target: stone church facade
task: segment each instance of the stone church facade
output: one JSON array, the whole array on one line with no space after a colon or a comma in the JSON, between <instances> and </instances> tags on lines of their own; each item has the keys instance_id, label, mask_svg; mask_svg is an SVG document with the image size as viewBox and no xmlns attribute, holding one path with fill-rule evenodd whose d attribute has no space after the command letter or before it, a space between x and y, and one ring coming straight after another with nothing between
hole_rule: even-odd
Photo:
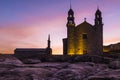
<instances>
[{"instance_id":1,"label":"stone church facade","mask_svg":"<svg viewBox=\"0 0 120 80\"><path fill-rule=\"evenodd\" d=\"M74 20L74 11L70 8L69 12L68 10L67 25L66 23L67 29L67 38L64 38L63 41L63 54L66 55L76 55L91 54L99 54L103 53L103 29L102 14L100 10L98 8L95 13L94 25L91 24L86 21L86 19L80 24L76 26Z\"/></svg>"}]
</instances>

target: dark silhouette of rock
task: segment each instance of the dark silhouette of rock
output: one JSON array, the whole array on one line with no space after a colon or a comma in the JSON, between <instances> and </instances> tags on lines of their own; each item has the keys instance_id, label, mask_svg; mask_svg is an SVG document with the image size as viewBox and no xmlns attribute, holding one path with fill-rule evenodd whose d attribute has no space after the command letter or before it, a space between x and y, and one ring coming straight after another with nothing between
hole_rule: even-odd
<instances>
[{"instance_id":1,"label":"dark silhouette of rock","mask_svg":"<svg viewBox=\"0 0 120 80\"><path fill-rule=\"evenodd\" d=\"M29 64L35 64L40 63L42 62L38 59L26 59L22 60L24 62L22 63Z\"/></svg>"},{"instance_id":2,"label":"dark silhouette of rock","mask_svg":"<svg viewBox=\"0 0 120 80\"><path fill-rule=\"evenodd\" d=\"M111 61L109 64L109 68L116 69L120 69L120 60L115 60L117 61Z\"/></svg>"},{"instance_id":3,"label":"dark silhouette of rock","mask_svg":"<svg viewBox=\"0 0 120 80\"><path fill-rule=\"evenodd\" d=\"M80 74L77 70L71 69L63 69L61 70L56 73L55 73L53 77L60 78L58 79L65 80L79 80L83 78L82 74L81 76Z\"/></svg>"},{"instance_id":4,"label":"dark silhouette of rock","mask_svg":"<svg viewBox=\"0 0 120 80\"><path fill-rule=\"evenodd\" d=\"M5 72L1 72L0 75L0 80L33 80L32 77L29 76L29 74L22 73L22 74L17 71L3 71Z\"/></svg>"},{"instance_id":5,"label":"dark silhouette of rock","mask_svg":"<svg viewBox=\"0 0 120 80\"><path fill-rule=\"evenodd\" d=\"M112 70L106 69L108 70L101 71L92 76L91 76L86 80L120 80L120 70Z\"/></svg>"},{"instance_id":6,"label":"dark silhouette of rock","mask_svg":"<svg viewBox=\"0 0 120 80\"><path fill-rule=\"evenodd\" d=\"M111 58L109 59L108 57L108 60L109 64L106 64L106 62L102 62L100 61L107 60L106 56L105 58L104 58L93 56L90 55L88 58L88 55L82 56L74 56L70 57L70 56L65 57L59 56L55 56L51 57L52 61L44 62L41 62L39 58L37 59L26 59L31 63L27 64L24 64L18 59L11 55L7 56L3 55L2 57L0 54L0 60L1 58L0 65L0 80L120 80L120 75L119 60L112 60L111 62ZM88 61L89 60L97 60L97 57L98 59L98 61ZM86 60L86 61L83 62L78 60L83 60L83 59ZM48 55L48 60L50 59ZM45 60L47 61L47 59ZM55 61L56 60L58 61ZM38 64L35 64L36 63Z\"/></svg>"}]
</instances>

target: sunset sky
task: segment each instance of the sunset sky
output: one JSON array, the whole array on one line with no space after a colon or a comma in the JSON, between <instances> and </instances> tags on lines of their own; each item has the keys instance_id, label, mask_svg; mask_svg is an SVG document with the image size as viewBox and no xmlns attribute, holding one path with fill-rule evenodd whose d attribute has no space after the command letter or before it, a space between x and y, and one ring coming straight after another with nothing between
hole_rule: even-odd
<instances>
[{"instance_id":1,"label":"sunset sky","mask_svg":"<svg viewBox=\"0 0 120 80\"><path fill-rule=\"evenodd\" d=\"M70 1L68 0L0 0L0 53L13 53L13 52L15 48L45 48L47 47L47 43L48 35L49 33L51 36L51 46L53 50L53 54L58 54L62 53L62 46L63 46L62 42L62 38L65 38L67 33L66 22L67 24L67 13L70 7ZM108 45L108 44L120 42L120 0L72 0L72 9L74 10L75 16L75 20L76 26L84 21L84 18L87 18L87 22L92 23L90 24L94 25L95 11L97 10L97 6L99 6L99 8L102 12L103 21L104 25L104 45Z\"/></svg>"}]
</instances>

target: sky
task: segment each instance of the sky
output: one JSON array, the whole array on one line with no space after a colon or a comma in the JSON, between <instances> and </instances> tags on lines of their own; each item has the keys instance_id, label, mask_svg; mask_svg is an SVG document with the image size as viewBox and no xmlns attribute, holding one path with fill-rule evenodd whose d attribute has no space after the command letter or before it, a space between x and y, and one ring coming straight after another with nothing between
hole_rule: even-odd
<instances>
[{"instance_id":1,"label":"sky","mask_svg":"<svg viewBox=\"0 0 120 80\"><path fill-rule=\"evenodd\" d=\"M67 33L67 29L66 25L67 21L67 15L68 11L70 8L70 0L0 0L0 53L7 54L14 53L14 49L17 48L46 48L47 46L47 42L48 36L50 33L51 39L51 46L53 50L53 54L60 54L63 52L62 49L63 45L62 40L64 38L66 38ZM87 22L88 22L93 25L94 25L95 12L96 12L98 6L102 13L103 21L104 25L103 27L104 45L107 45L115 43L120 42L120 0L72 0L71 2L73 11L74 11L75 20L76 26L84 21L84 18L87 18Z\"/></svg>"}]
</instances>

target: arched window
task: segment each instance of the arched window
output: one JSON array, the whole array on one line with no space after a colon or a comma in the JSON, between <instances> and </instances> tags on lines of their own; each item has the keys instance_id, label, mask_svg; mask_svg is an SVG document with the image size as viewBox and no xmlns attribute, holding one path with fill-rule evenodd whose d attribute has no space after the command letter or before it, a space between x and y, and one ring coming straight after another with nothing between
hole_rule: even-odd
<instances>
[{"instance_id":1,"label":"arched window","mask_svg":"<svg viewBox=\"0 0 120 80\"><path fill-rule=\"evenodd\" d=\"M97 18L99 18L99 15L97 15Z\"/></svg>"},{"instance_id":2,"label":"arched window","mask_svg":"<svg viewBox=\"0 0 120 80\"><path fill-rule=\"evenodd\" d=\"M72 20L69 20L69 24L72 24L73 23Z\"/></svg>"},{"instance_id":3,"label":"arched window","mask_svg":"<svg viewBox=\"0 0 120 80\"><path fill-rule=\"evenodd\" d=\"M72 17L72 15L68 15L71 17Z\"/></svg>"}]
</instances>

